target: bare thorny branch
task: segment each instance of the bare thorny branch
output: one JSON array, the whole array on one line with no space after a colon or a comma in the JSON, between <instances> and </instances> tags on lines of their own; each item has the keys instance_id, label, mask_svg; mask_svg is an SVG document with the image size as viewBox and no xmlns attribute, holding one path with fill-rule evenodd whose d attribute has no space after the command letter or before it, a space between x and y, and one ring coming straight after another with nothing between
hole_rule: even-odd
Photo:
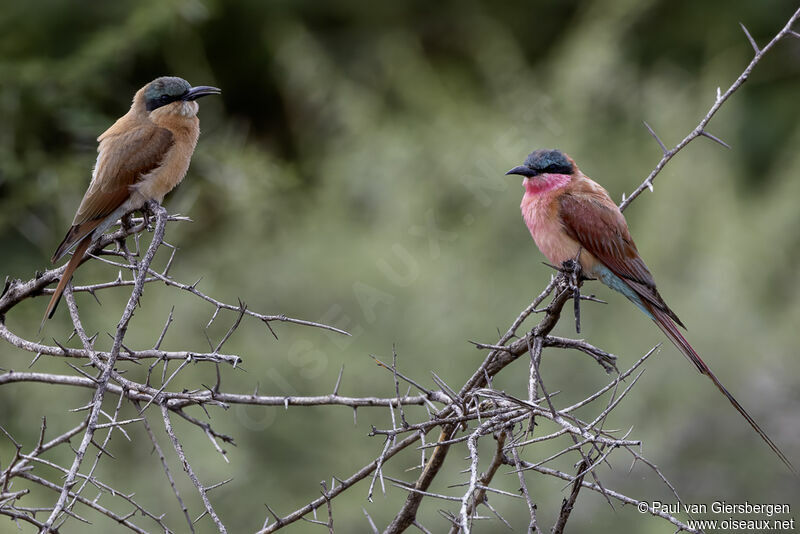
<instances>
[{"instance_id":1,"label":"bare thorny branch","mask_svg":"<svg viewBox=\"0 0 800 534\"><path fill-rule=\"evenodd\" d=\"M786 36L796 37L797 33L791 29L800 16L800 8L790 18L786 24L763 48L759 49L754 40L744 25L740 24L755 53L753 58L744 70L724 93L718 88L713 105L695 128L674 147L668 150L665 145L650 126L645 122L645 126L658 143L663 152L663 156L651 173L629 196L623 198L619 206L620 210L624 211L630 203L646 189L653 190L653 181L667 163L671 159L697 137L704 136L720 144L726 148L730 148L725 142L706 131L706 127L713 117L721 107L749 78L752 71L770 49L778 42Z\"/></svg>"},{"instance_id":2,"label":"bare thorny branch","mask_svg":"<svg viewBox=\"0 0 800 534\"><path fill-rule=\"evenodd\" d=\"M44 354L84 363L83 368L69 364L76 375L9 371L0 374L0 383L34 382L83 387L94 390L90 403L76 411L87 411L87 416L78 427L44 444L46 425L42 424L40 443L27 455L17 448L18 453L0 474L0 482L5 489L0 495L0 514L35 525L42 532L57 532L62 524L70 518L87 521L76 514L75 505L79 503L107 516L136 533L150 530L132 523L130 517L137 512L156 523L158 530L171 532L162 516L149 512L129 496L100 481L93 473L103 456L114 457L107 447L115 431L130 439L125 427L142 422L161 459L162 465L191 530L194 524L175 485L165 457L145 417L122 420L120 414L124 398L136 403L137 413L143 414L151 403L160 405L165 429L182 464L197 488L208 514L222 533L226 529L208 500L208 492L219 485L203 486L194 473L169 419L171 411L203 430L217 450L225 457L216 440L232 442L231 438L215 431L209 423L198 420L184 411L186 407L213 405L223 407L233 403L272 406L307 405L389 406L402 402L410 406L424 403L423 397L348 397L337 394L311 397L249 395L221 392L220 388L176 391L166 390L171 381L188 363L209 362L236 367L242 360L239 356L220 353L222 346L240 325L245 314L267 323L277 321L322 328L345 334L339 329L315 322L291 318L284 315L267 315L249 311L240 301L237 306L226 304L200 292L195 284L190 286L173 280L168 274L175 252L161 273L150 267L159 248L166 245L164 238L167 222L187 219L169 215L160 205L152 204L146 207L156 218L151 242L142 259L137 261L137 253L129 251L124 241L127 236L136 236L147 228L146 220L137 220L100 239L90 252L93 257L118 256L128 263L111 262L118 267L132 272L133 280L125 280L120 273L114 281L74 288L69 284L64 295L72 323L82 348L69 348L57 341L51 346L25 339L8 328L4 317L19 303L34 296L52 293L44 286L58 279L64 268L50 270L27 282L7 281L0 298L0 336L12 345L35 355L31 366ZM172 319L171 313L153 349L131 350L123 344L129 325L146 284L160 282L189 292L214 305L213 321L222 309L238 311L236 320L225 335L210 352L166 351L160 348ZM132 286L132 292L112 338L112 347L106 352L94 349L96 337L89 337L83 327L74 295L76 291L95 293L111 287ZM150 359L156 364L163 361L165 374L168 361L179 360L182 364L167 378L164 374L160 388L150 385L150 372L145 383L139 383L125 378L116 366L121 361L139 362ZM58 499L53 507L29 509L19 505L19 500L30 492L7 492L16 476L58 493ZM71 466L67 468L41 458L42 454L53 447L69 443L70 439L81 432L82 437ZM134 507L132 512L121 515L81 495L89 485ZM65 479L57 484L29 472L35 464L47 465L63 473ZM110 416L103 410L104 400L109 394L117 397L116 407ZM80 472L91 446L98 451L88 472ZM43 522L35 518L40 512L49 514ZM99 440L98 432L108 432ZM116 243L116 249L104 248ZM101 417L108 419L108 423L99 421Z\"/></svg>"},{"instance_id":3,"label":"bare thorny branch","mask_svg":"<svg viewBox=\"0 0 800 534\"><path fill-rule=\"evenodd\" d=\"M210 493L230 480L205 484L185 453L180 432L172 423L175 414L202 432L225 461L229 461L221 444L234 441L186 411L190 408L226 407L236 404L264 406L336 406L389 408L392 428L373 428L370 436L382 436L375 458L349 477L321 483L321 496L282 517L269 508L260 533L273 533L300 520L334 533L335 498L369 478L368 500L378 486L385 493L387 483L408 493L405 502L384 533L400 533L412 526L423 532L433 531L421 523L417 513L424 498L439 500L446 509L441 512L452 534L471 532L476 520L492 519L511 526L491 503L496 498L518 498L528 510L528 533L541 533L536 494L527 484L525 474L547 475L567 482L563 502L551 532L562 533L583 489L598 493L609 503L640 505L641 501L602 485L599 469L613 455L625 454L656 473L678 500L677 493L658 468L641 454L640 442L603 425L641 376L640 368L655 348L622 373L617 370L616 357L584 340L552 336L564 306L572 298L579 331L579 302L597 300L580 294L580 274L564 267L494 344L473 343L488 354L466 382L457 390L433 373L433 388L401 371L394 347L390 364L374 359L385 372L392 392L384 397L350 397L339 394L343 368L330 395L278 396L225 392L221 386L220 365L237 368L243 359L238 355L219 352L248 316L265 323L283 322L348 334L332 326L278 314L268 315L249 310L242 301L229 305L171 277L169 271L175 256L174 247L165 268L160 272L150 266L160 247L173 248L163 240L167 223L188 219L170 215L155 203L147 208L156 217L152 240L141 259L124 244L127 237L137 237L148 228L147 219L136 219L100 239L90 252L92 256L121 270L113 281L68 288L63 295L81 348L30 340L10 330L4 318L21 302L53 291L47 287L63 273L63 268L49 270L28 281L7 280L0 296L0 338L33 356L32 366L43 356L64 359L75 373L63 374L11 370L0 374L0 385L27 382L91 389L91 400L77 411L87 412L83 420L71 429L46 441L47 425L43 419L37 443L28 449L0 426L0 437L13 445L14 455L0 471L0 514L35 527L40 532L56 532L68 520L87 522L83 509L95 512L134 532L173 532L164 515L144 509L131 494L115 489L94 474L104 456L111 458L114 434L135 441L138 428L143 428L158 457L189 532L207 515L218 532L226 532L224 521L214 508ZM206 329L224 312L237 316L223 338L204 353L160 349L174 316L171 311L153 349L132 349L123 342L144 288L153 281L195 296L214 308ZM542 370L544 349L573 349L589 355L608 373L617 375L604 387L572 405L563 405L555 391L549 391ZM693 140L702 136L728 146L706 130L709 122L724 103L747 80L756 64L783 36L799 37L791 28L800 16L800 9L768 44L761 49L743 26L756 55L726 92L718 91L713 105L697 126L671 150L645 122L664 154L649 176L619 206L623 210L648 187L667 163ZM132 287L130 297L115 330L110 351L95 350L95 338L86 334L74 296L75 292L97 293L113 287ZM178 460L195 488L204 510L200 517L191 517L146 411L156 409ZM431 484L440 473L450 449L464 443L469 463L455 495L431 492ZM530 354L530 372L524 399L493 389L492 378L518 359ZM217 372L217 384L179 391L171 383L190 364L214 364ZM401 452L414 445L420 450L419 476L412 482L389 477L387 466ZM58 495L51 507L32 508L21 505L32 490L15 490L15 478ZM62 466L42 456L53 448L71 446L70 439L81 436L70 467ZM147 381L139 382L126 378L119 364L148 362ZM519 485L519 493L510 493L492 485L506 467ZM648 506L648 512L685 531L697 532L676 517ZM482 469L478 443L492 435L494 453ZM530 459L539 444L563 440L559 452ZM37 466L46 466L63 476L56 482L33 473ZM106 505L82 495L91 487L116 502ZM574 471L550 466L566 456L575 456ZM517 337L524 322L539 312L539 322L525 334ZM136 408L133 418L122 415L127 400ZM592 420L583 420L574 413L594 408ZM365 521L372 533L379 530L365 508ZM136 514L154 525L147 528L132 522ZM425 437L438 428L438 435L432 442ZM167 372L171 361L179 362L177 368Z\"/></svg>"}]
</instances>

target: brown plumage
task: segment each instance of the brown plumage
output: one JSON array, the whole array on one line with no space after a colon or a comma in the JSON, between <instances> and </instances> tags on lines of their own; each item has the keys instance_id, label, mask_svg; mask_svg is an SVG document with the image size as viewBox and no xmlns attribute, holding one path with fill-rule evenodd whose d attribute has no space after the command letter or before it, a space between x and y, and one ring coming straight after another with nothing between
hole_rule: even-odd
<instances>
[{"instance_id":1,"label":"brown plumage","mask_svg":"<svg viewBox=\"0 0 800 534\"><path fill-rule=\"evenodd\" d=\"M666 304L656 288L654 279L638 252L629 232L627 224L622 214L604 190L599 199L587 194L566 192L559 197L560 206L559 213L565 232L627 285L640 300L632 299L648 313L659 328L690 362L694 364L700 373L706 375L786 466L794 473L795 468L787 457L721 382L682 334L676 325L686 328L678 317Z\"/></svg>"},{"instance_id":2,"label":"brown plumage","mask_svg":"<svg viewBox=\"0 0 800 534\"><path fill-rule=\"evenodd\" d=\"M521 206L523 217L539 249L555 266L578 257L583 273L595 278L624 295L648 315L688 360L692 362L701 373L707 376L787 467L794 472L792 463L726 388L680 332L679 327L685 326L659 295L653 276L640 256L623 215L604 188L583 174L571 158L559 150L538 150L531 153L523 164L512 169L506 174L524 175L525 194Z\"/></svg>"},{"instance_id":3,"label":"brown plumage","mask_svg":"<svg viewBox=\"0 0 800 534\"><path fill-rule=\"evenodd\" d=\"M135 95L130 110L98 138L98 155L91 181L76 213L71 227L51 259L55 263L74 246L78 245L62 276L48 305L43 321L52 317L64 289L92 243L103 231L125 214L143 207L147 201L154 200L159 203L185 176L199 136L199 121L196 115L199 108L196 99L203 96L220 93L219 89L206 86L192 87L184 79L173 77L161 77L141 88Z\"/></svg>"},{"instance_id":4,"label":"brown plumage","mask_svg":"<svg viewBox=\"0 0 800 534\"><path fill-rule=\"evenodd\" d=\"M610 198L605 190L597 190L581 191L580 184L574 190L559 197L559 213L567 233L613 272L622 279L650 304L662 311L680 326L686 328L678 317L666 304L656 288L655 280L641 257L631 236L624 216Z\"/></svg>"}]
</instances>

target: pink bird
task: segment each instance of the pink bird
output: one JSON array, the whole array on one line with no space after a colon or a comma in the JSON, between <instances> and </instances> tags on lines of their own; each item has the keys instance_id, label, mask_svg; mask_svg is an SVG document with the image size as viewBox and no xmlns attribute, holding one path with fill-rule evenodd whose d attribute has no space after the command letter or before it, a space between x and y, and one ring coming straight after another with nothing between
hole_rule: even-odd
<instances>
[{"instance_id":1,"label":"pink bird","mask_svg":"<svg viewBox=\"0 0 800 534\"><path fill-rule=\"evenodd\" d=\"M523 184L525 192L521 205L522 215L533 238L541 252L556 266L578 258L583 275L598 279L606 285L624 295L649 316L679 350L705 375L710 379L790 470L796 472L790 461L723 385L683 336L677 326L685 327L678 317L666 304L657 290L654 279L638 252L623 215L604 188L583 174L571 158L559 150L536 150L527 157L523 165L515 167L506 173L524 176Z\"/></svg>"}]
</instances>

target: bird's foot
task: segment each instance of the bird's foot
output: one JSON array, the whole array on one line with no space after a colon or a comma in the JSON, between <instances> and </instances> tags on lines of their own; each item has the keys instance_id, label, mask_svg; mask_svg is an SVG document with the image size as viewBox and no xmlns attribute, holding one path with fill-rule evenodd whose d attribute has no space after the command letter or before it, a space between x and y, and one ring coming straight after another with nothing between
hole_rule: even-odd
<instances>
[{"instance_id":1,"label":"bird's foot","mask_svg":"<svg viewBox=\"0 0 800 534\"><path fill-rule=\"evenodd\" d=\"M160 205L154 200L148 200L141 209L145 226L148 231L153 231L153 227L151 225L151 218L156 214L156 207Z\"/></svg>"},{"instance_id":2,"label":"bird's foot","mask_svg":"<svg viewBox=\"0 0 800 534\"><path fill-rule=\"evenodd\" d=\"M133 226L132 217L132 213L127 213L121 217L120 222L122 230L126 232L130 230Z\"/></svg>"},{"instance_id":3,"label":"bird's foot","mask_svg":"<svg viewBox=\"0 0 800 534\"><path fill-rule=\"evenodd\" d=\"M579 259L580 255L580 250L575 258L564 261L560 270L566 279L569 288L572 292L572 297L574 304L574 310L576 333L580 333L580 303L581 299L580 288L584 280L589 279L583 275Z\"/></svg>"},{"instance_id":4,"label":"bird's foot","mask_svg":"<svg viewBox=\"0 0 800 534\"><path fill-rule=\"evenodd\" d=\"M582 276L582 270L579 262L574 259L570 259L563 261L561 266L558 270L564 274L578 278Z\"/></svg>"},{"instance_id":5,"label":"bird's foot","mask_svg":"<svg viewBox=\"0 0 800 534\"><path fill-rule=\"evenodd\" d=\"M143 220L143 228L148 231L152 231L151 220L151 216L152 212L150 206L146 203L141 209Z\"/></svg>"}]
</instances>

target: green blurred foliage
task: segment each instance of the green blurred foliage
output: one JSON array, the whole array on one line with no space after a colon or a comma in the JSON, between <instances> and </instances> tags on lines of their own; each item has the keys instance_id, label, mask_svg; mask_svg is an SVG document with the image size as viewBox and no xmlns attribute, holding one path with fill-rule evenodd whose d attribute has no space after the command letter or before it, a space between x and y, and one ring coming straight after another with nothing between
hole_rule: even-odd
<instances>
[{"instance_id":1,"label":"green blurred foliage","mask_svg":"<svg viewBox=\"0 0 800 534\"><path fill-rule=\"evenodd\" d=\"M170 225L167 240L179 247L172 275L230 303L241 297L254 310L332 322L355 334L349 338L278 323L276 341L260 323L247 321L225 348L244 357L244 370L221 369L223 390L269 394L318 394L331 391L340 366L345 366L342 394L393 395L393 381L367 355L389 358L396 344L401 370L431 386L430 370L457 388L483 357L466 340L492 342L543 287L550 275L518 215L519 183L502 174L537 147L561 147L618 199L641 182L661 156L659 148L641 124L645 119L669 146L682 139L749 61L753 53L738 24L741 20L762 46L784 23L796 5L788 0L741 2L594 1L424 2L156 0L84 3L36 0L2 4L0 21L0 274L26 278L49 266L47 260L66 230L90 177L96 137L125 111L136 88L165 73L223 88L223 96L201 101L202 134L187 180L165 202L195 222ZM800 292L794 278L800 258L800 154L796 96L800 90L800 41L780 42L709 126L733 147L731 151L700 138L672 161L654 185L626 211L633 234L666 299L690 328L689 340L794 462L800 464L800 362L797 357ZM235 477L211 497L231 532L255 531L264 522L264 502L283 514L318 496L319 480L348 476L380 451L383 442L365 436L371 427L391 424L385 412L360 410L356 427L346 408L210 410L216 428L236 438L226 465L196 428L175 421L196 471L207 484ZM797 484L727 403L671 346L665 346L609 423L632 431L687 502L786 502L800 510ZM629 302L594 283L587 286L610 304L585 306L582 337L619 355L624 367L664 338ZM89 392L12 384L0 389L1 424L30 448L44 414L54 435L82 417L64 410L86 404ZM148 288L127 340L128 346L151 346L174 304L176 320L165 341L165 348L205 350L204 328L214 309L155 285ZM117 460L101 462L98 474L172 517L173 528L181 528L180 511L142 429L132 444L115 437ZM585 492L569 525L573 532L672 532L670 526L626 508L612 512L601 496ZM609 378L582 355L553 351L545 354L545 377L564 403L586 396ZM393 487L369 504L364 482L334 502L336 525L343 533L368 530L360 507L385 526L405 496ZM639 465L630 474L620 454L613 471L602 469L604 483L638 498L673 500L651 472ZM88 329L106 341L127 295L78 296ZM552 521L563 496L561 482L528 477L544 524ZM10 328L33 338L45 302L38 298L17 308L7 319ZM194 518L202 511L162 432L158 434ZM433 491L462 481L462 450L455 449ZM214 383L214 369L196 364L180 376L180 388ZM513 394L525 391L522 360L495 384ZM519 529L527 522L520 503L495 498L492 503ZM93 261L78 272L77 282L113 279L115 270ZM29 355L0 344L0 368L25 369ZM436 502L422 505L421 521L436 532L446 528ZM412 450L395 460L390 475L408 479L419 452ZM44 334L63 340L70 334L66 313L61 309ZM33 370L72 373L62 361L41 358ZM218 340L235 317L223 314L207 335ZM496 485L516 492L515 476L501 475ZM63 532L82 532L88 528L73 520ZM0 459L6 462L13 449L3 440ZM564 320L559 333L574 336L571 321ZM550 450L527 449L525 454L542 459ZM147 369L130 367L129 376L143 378ZM98 531L114 527L93 516ZM310 524L297 524L290 532L310 531ZM55 500L39 493L40 505ZM17 532L10 521L0 531Z\"/></svg>"}]
</instances>

